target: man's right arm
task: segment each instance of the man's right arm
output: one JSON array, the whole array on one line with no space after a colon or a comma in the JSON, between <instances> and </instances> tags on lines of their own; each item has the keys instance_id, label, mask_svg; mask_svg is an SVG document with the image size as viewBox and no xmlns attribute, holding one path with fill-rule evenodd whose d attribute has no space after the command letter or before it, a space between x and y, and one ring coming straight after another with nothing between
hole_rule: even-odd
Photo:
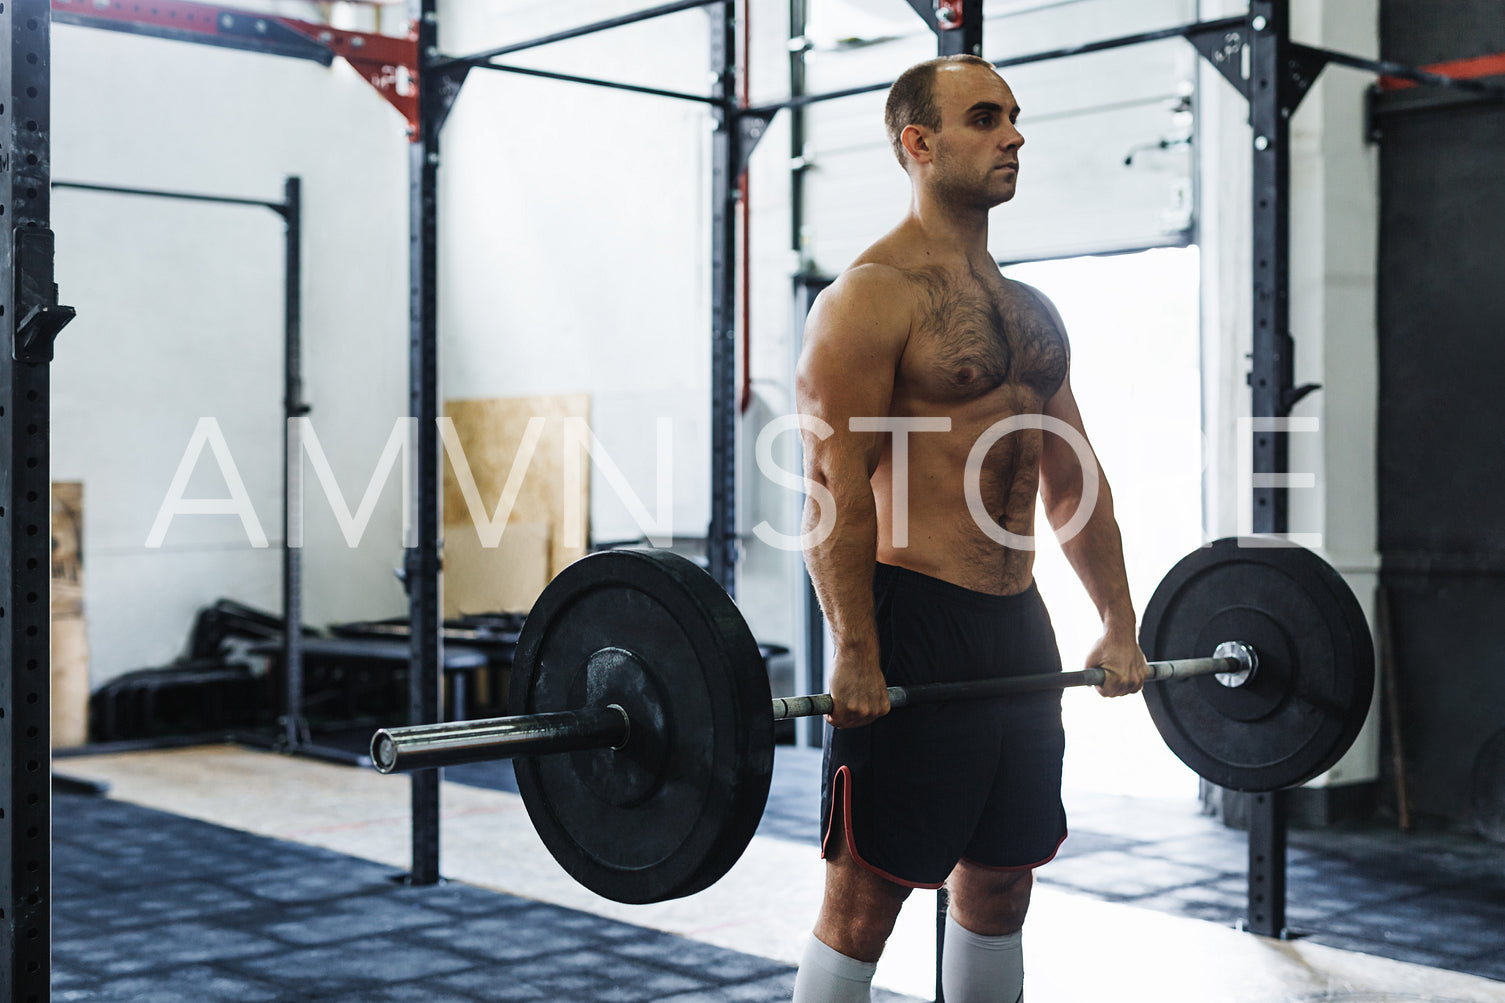
<instances>
[{"instance_id":1,"label":"man's right arm","mask_svg":"<svg viewBox=\"0 0 1505 1003\"><path fill-rule=\"evenodd\" d=\"M804 522L806 563L835 642L834 663L830 683L836 710L826 718L836 727L858 727L888 712L889 704L880 664L872 588L877 542L877 515L870 479L880 460L885 441L884 433L851 431L850 419L890 416L895 375L910 331L910 310L902 276L887 266L868 264L849 270L820 295L809 314L796 382L799 413L820 418L833 430L827 439L804 434L806 477L828 490L836 508L830 531L823 535L815 531L823 519L813 492L807 501Z\"/></svg>"}]
</instances>

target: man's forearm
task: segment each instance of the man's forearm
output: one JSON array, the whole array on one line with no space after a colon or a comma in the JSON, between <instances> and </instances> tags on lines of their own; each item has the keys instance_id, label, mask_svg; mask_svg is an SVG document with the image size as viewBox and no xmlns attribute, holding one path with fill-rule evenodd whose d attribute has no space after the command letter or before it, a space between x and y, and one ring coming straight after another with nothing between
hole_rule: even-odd
<instances>
[{"instance_id":1,"label":"man's forearm","mask_svg":"<svg viewBox=\"0 0 1505 1003\"><path fill-rule=\"evenodd\" d=\"M815 501L807 500L805 529L811 541L804 551L809 574L838 648L859 649L870 646L876 651L877 640L872 584L876 560L877 522L876 507L869 484L865 480L859 485L828 484L836 501L837 511L832 530L822 538L813 530L819 522Z\"/></svg>"},{"instance_id":2,"label":"man's forearm","mask_svg":"<svg viewBox=\"0 0 1505 1003\"><path fill-rule=\"evenodd\" d=\"M1114 515L1112 494L1104 478L1100 483L1096 505L1089 519L1080 532L1062 544L1062 549L1092 600L1106 629L1126 629L1132 632L1136 629L1135 615L1128 585L1120 531ZM1059 521L1052 512L1051 523L1056 526L1062 525L1073 513L1068 510Z\"/></svg>"}]
</instances>

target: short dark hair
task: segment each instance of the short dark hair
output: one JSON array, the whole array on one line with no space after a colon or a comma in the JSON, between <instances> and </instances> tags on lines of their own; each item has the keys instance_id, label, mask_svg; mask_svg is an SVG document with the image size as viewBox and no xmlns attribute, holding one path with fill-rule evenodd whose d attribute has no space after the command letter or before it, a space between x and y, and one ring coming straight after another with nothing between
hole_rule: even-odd
<instances>
[{"instance_id":1,"label":"short dark hair","mask_svg":"<svg viewBox=\"0 0 1505 1003\"><path fill-rule=\"evenodd\" d=\"M934 86L938 70L941 66L953 64L979 65L996 70L990 62L972 54L958 54L923 61L910 67L891 86L885 106L885 125L893 151L901 166L907 170L907 159L900 137L906 126L915 125L937 131L941 128L941 116L935 100Z\"/></svg>"}]
</instances>

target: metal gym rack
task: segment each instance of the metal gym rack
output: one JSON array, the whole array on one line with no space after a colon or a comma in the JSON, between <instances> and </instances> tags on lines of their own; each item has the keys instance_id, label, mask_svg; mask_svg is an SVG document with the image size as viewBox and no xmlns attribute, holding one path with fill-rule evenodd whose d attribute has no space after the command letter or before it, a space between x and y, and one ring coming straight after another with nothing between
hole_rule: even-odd
<instances>
[{"instance_id":1,"label":"metal gym rack","mask_svg":"<svg viewBox=\"0 0 1505 1003\"><path fill-rule=\"evenodd\" d=\"M284 199L279 202L243 197L70 181L52 181L52 190L64 189L147 198L268 209L284 221L283 252L283 421L307 415L311 409L303 397L301 334L301 251L302 213L301 178L290 176L284 180ZM302 650L302 549L289 545L288 523L287 438L284 434L282 552L282 608L285 625L282 654L285 677L282 719L277 744L286 750L317 749L309 743L301 717L303 701Z\"/></svg>"},{"instance_id":2,"label":"metal gym rack","mask_svg":"<svg viewBox=\"0 0 1505 1003\"><path fill-rule=\"evenodd\" d=\"M443 122L470 69L494 69L708 104L715 118L712 166L712 511L707 543L711 572L730 592L735 588L735 421L734 214L737 178L776 112L888 88L888 82L743 108L734 97L736 20L733 0L684 0L458 59L439 52L437 0L417 0L414 33L406 39L348 31L209 5L159 0L148 14L63 0L0 1L0 28L10 45L9 69L0 72L0 126L9 138L0 155L0 211L9 217L9 239L0 242L0 327L9 333L9 350L0 354L0 447L5 453L0 492L0 546L6 557L0 615L0 924L7 950L0 1000L33 1003L49 999L50 828L48 659L49 373L53 340L71 317L53 282L49 187L50 14L62 21L330 63L337 55L350 61L407 118L411 143L410 402L412 417L430 423L439 416L437 317L437 183ZM1248 14L1000 60L1000 69L1176 37L1186 38L1249 101L1253 140L1253 411L1255 418L1281 418L1314 386L1294 386L1288 316L1289 117L1328 62L1445 89L1449 102L1501 99L1505 86L1472 78L1493 72L1491 62L1445 68L1452 76L1300 45L1290 39L1289 0L1252 0ZM496 64L506 54L695 8L710 10L711 93L699 95ZM415 724L438 720L441 632L437 438L420 435L415 493L418 542L405 557L412 625L411 717ZM1250 833L1250 930L1278 937L1284 930L1285 828L1280 797L1260 796ZM907 0L937 37L937 53L982 52L982 0ZM413 883L438 882L438 771L425 771L413 778ZM1255 486L1255 532L1280 533L1287 529L1285 488ZM1287 440L1272 431L1253 432L1255 475L1276 475L1286 471ZM1375 93L1370 122L1428 105L1429 97ZM401 68L416 80L416 94L402 85Z\"/></svg>"}]
</instances>

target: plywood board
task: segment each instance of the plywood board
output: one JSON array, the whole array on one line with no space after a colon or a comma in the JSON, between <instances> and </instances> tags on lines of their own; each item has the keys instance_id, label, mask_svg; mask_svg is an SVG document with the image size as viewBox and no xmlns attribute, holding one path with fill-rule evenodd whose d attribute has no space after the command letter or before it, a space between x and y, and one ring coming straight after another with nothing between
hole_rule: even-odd
<instances>
[{"instance_id":1,"label":"plywood board","mask_svg":"<svg viewBox=\"0 0 1505 1003\"><path fill-rule=\"evenodd\" d=\"M80 482L59 482L52 485L51 514L51 726L53 747L82 745L86 739L89 686L89 654L84 620L82 556L83 486Z\"/></svg>"},{"instance_id":2,"label":"plywood board","mask_svg":"<svg viewBox=\"0 0 1505 1003\"><path fill-rule=\"evenodd\" d=\"M468 527L457 527L452 536L447 530L444 542L443 616L448 619L475 613L528 611L549 580L551 536L548 524L511 522L506 527L497 547L485 547Z\"/></svg>"},{"instance_id":3,"label":"plywood board","mask_svg":"<svg viewBox=\"0 0 1505 1003\"><path fill-rule=\"evenodd\" d=\"M446 401L446 416L452 424L446 435L444 498L445 611L527 610L547 582L564 567L584 554L589 533L589 463L581 451L569 446L567 421L589 419L589 395L576 395L458 400ZM566 509L579 513L580 533L572 540L567 533ZM505 493L512 503L505 525L495 518ZM467 500L467 479L475 488Z\"/></svg>"}]
</instances>

